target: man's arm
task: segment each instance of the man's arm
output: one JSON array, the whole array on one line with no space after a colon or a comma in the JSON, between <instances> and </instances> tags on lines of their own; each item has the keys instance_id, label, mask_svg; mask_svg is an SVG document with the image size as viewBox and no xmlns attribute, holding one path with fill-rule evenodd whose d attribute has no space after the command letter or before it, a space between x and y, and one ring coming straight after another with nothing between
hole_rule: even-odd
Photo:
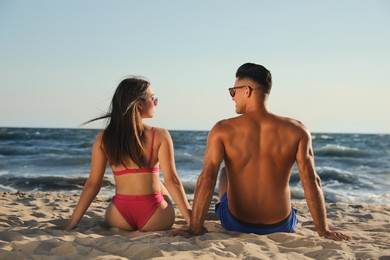
<instances>
[{"instance_id":1,"label":"man's arm","mask_svg":"<svg viewBox=\"0 0 390 260\"><path fill-rule=\"evenodd\" d=\"M339 232L333 232L329 230L326 213L325 202L320 178L315 171L314 158L310 134L306 129L300 140L297 152L296 159L301 181L303 186L307 203L319 236L329 238L335 240L349 240L350 237Z\"/></svg>"},{"instance_id":2,"label":"man's arm","mask_svg":"<svg viewBox=\"0 0 390 260\"><path fill-rule=\"evenodd\" d=\"M204 221L210 205L217 179L220 165L224 157L224 147L221 136L223 132L222 132L220 124L216 124L211 130L208 137L205 155L204 158L204 166L202 172L197 181L193 204L193 206L190 224L190 229L194 234L198 235L202 233Z\"/></svg>"}]
</instances>

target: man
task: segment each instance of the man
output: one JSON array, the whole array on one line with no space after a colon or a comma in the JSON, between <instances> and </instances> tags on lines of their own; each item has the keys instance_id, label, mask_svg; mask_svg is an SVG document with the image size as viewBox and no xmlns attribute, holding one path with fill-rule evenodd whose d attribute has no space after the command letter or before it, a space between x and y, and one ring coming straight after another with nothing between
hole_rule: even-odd
<instances>
[{"instance_id":1,"label":"man","mask_svg":"<svg viewBox=\"0 0 390 260\"><path fill-rule=\"evenodd\" d=\"M303 124L296 120L275 115L268 110L268 99L272 84L271 73L263 66L247 62L238 69L234 87L228 89L236 106L236 111L240 116L218 122L211 130L209 134L204 160L204 168L197 182L189 231L196 235L203 233L203 224L209 208L221 163L224 161L225 166L221 171L219 181L219 195L221 202L216 205L216 215L225 229L248 233L267 234L277 232L292 232L298 222L295 215L296 210L291 207L289 181L292 169L296 161L298 168L307 203L319 236L337 240L350 240L349 236L339 232L333 232L329 230L326 215L325 203L320 179L315 170L313 152L310 133Z\"/></svg>"}]
</instances>

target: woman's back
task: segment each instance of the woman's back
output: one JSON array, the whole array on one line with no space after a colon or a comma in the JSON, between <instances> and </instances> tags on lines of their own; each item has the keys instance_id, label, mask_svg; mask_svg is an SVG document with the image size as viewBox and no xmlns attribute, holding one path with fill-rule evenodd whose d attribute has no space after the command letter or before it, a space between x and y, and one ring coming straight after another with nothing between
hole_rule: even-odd
<instances>
[{"instance_id":1,"label":"woman's back","mask_svg":"<svg viewBox=\"0 0 390 260\"><path fill-rule=\"evenodd\" d=\"M147 163L147 167L141 167L132 162L127 165L110 165L116 182L116 192L120 194L133 195L139 195L150 194L161 191L159 171L158 152L161 142L158 133L158 129L145 126L145 141L144 145L145 149L143 155Z\"/></svg>"}]
</instances>

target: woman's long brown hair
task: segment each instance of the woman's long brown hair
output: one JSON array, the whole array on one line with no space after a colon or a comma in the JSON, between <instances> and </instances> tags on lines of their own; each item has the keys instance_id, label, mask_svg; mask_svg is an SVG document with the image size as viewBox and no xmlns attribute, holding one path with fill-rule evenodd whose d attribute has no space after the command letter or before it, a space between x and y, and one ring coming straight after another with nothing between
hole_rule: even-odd
<instances>
[{"instance_id":1,"label":"woman's long brown hair","mask_svg":"<svg viewBox=\"0 0 390 260\"><path fill-rule=\"evenodd\" d=\"M102 139L102 143L108 159L109 163L116 166L121 165L126 166L131 161L138 165L140 167L146 167L146 163L143 156L144 146L144 130L140 110L140 102L146 99L147 91L150 84L147 80L135 77L123 79L118 86L112 99L109 112L102 116L91 120L86 123L101 119L108 118L109 120L108 124L104 131Z\"/></svg>"}]
</instances>

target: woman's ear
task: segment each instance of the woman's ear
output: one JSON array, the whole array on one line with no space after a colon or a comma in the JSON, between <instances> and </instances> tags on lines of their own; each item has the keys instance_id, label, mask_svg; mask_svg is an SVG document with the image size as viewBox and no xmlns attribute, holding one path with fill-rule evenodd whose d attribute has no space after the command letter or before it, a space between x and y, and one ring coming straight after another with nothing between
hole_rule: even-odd
<instances>
[{"instance_id":1,"label":"woman's ear","mask_svg":"<svg viewBox=\"0 0 390 260\"><path fill-rule=\"evenodd\" d=\"M142 105L142 101L138 101L137 104L138 102L137 106L138 110L142 111L143 106Z\"/></svg>"}]
</instances>

